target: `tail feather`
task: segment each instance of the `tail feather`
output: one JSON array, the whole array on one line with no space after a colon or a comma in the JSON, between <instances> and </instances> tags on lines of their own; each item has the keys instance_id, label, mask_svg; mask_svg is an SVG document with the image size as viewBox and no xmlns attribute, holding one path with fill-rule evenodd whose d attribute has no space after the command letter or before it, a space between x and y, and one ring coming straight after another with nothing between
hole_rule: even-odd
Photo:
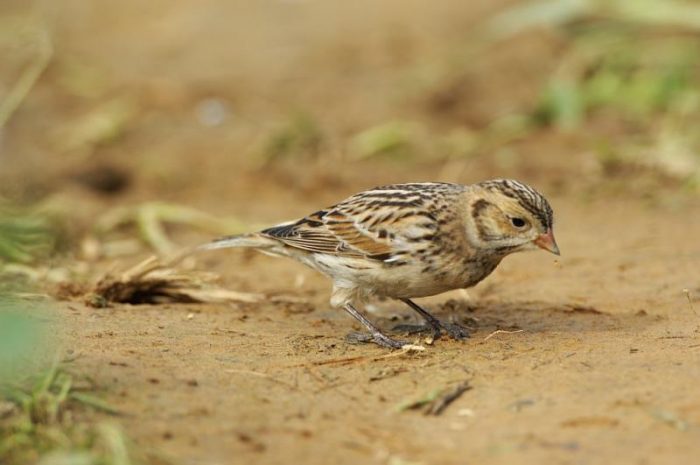
<instances>
[{"instance_id":1,"label":"tail feather","mask_svg":"<svg viewBox=\"0 0 700 465\"><path fill-rule=\"evenodd\" d=\"M256 233L246 234L227 236L223 237L202 245L197 248L199 250L212 250L216 249L238 247L264 249L270 248L279 244L273 239L264 237Z\"/></svg>"}]
</instances>

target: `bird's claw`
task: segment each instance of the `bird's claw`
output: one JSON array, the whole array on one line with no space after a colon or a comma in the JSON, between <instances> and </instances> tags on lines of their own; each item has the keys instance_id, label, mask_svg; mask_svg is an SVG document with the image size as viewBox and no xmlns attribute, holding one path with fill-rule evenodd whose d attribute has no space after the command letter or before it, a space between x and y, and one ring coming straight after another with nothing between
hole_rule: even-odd
<instances>
[{"instance_id":1,"label":"bird's claw","mask_svg":"<svg viewBox=\"0 0 700 465\"><path fill-rule=\"evenodd\" d=\"M457 340L462 340L470 337L469 332L463 327L457 324L442 322L440 322L440 326L444 329L451 338Z\"/></svg>"},{"instance_id":2,"label":"bird's claw","mask_svg":"<svg viewBox=\"0 0 700 465\"><path fill-rule=\"evenodd\" d=\"M397 332L406 333L410 335L414 334L423 333L431 333L432 339L436 340L441 336L441 332L440 327L436 327L428 324L418 325L404 324L400 324L393 327L392 330Z\"/></svg>"},{"instance_id":3,"label":"bird's claw","mask_svg":"<svg viewBox=\"0 0 700 465\"><path fill-rule=\"evenodd\" d=\"M355 344L374 343L380 346L391 349L399 349L406 345L406 342L395 340L381 333L373 333L351 332L346 337L346 342Z\"/></svg>"},{"instance_id":4,"label":"bird's claw","mask_svg":"<svg viewBox=\"0 0 700 465\"><path fill-rule=\"evenodd\" d=\"M435 323L429 322L423 325L415 325L403 324L397 325L392 328L394 331L405 332L409 334L413 334L425 332L430 332L433 340L437 340L442 334L443 329L452 339L461 340L468 338L470 336L467 330L458 324L443 322L438 320Z\"/></svg>"}]
</instances>

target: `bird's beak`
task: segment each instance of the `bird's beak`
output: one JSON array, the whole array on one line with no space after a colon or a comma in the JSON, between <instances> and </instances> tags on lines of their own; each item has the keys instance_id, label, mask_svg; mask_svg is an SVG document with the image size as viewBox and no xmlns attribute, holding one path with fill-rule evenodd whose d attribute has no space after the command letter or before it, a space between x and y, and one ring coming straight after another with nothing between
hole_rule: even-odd
<instances>
[{"instance_id":1,"label":"bird's beak","mask_svg":"<svg viewBox=\"0 0 700 465\"><path fill-rule=\"evenodd\" d=\"M551 228L546 231L546 233L542 234L535 239L533 243L539 247L556 255L560 255L560 252L555 240L552 229Z\"/></svg>"}]
</instances>

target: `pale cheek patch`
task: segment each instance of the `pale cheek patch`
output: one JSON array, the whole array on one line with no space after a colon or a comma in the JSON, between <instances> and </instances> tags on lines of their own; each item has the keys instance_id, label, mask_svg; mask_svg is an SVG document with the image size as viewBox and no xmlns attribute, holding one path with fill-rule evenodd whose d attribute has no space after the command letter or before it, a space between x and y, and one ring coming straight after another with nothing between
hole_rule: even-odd
<instances>
[{"instance_id":1,"label":"pale cheek patch","mask_svg":"<svg viewBox=\"0 0 700 465\"><path fill-rule=\"evenodd\" d=\"M477 228L480 239L484 241L492 241L502 239L504 238L503 232L504 230L502 224L492 217L488 217L480 216L476 223Z\"/></svg>"}]
</instances>

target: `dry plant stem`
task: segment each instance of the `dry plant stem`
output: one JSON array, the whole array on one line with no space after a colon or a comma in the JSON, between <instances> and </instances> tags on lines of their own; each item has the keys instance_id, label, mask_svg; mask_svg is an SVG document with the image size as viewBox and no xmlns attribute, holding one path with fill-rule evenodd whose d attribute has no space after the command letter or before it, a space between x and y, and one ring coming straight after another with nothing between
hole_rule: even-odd
<instances>
[{"instance_id":1,"label":"dry plant stem","mask_svg":"<svg viewBox=\"0 0 700 465\"><path fill-rule=\"evenodd\" d=\"M505 330L496 330L484 338L484 342L488 340L494 336L498 334L513 334L522 332L525 330L520 329L518 330L509 331Z\"/></svg>"},{"instance_id":2,"label":"dry plant stem","mask_svg":"<svg viewBox=\"0 0 700 465\"><path fill-rule=\"evenodd\" d=\"M314 362L284 366L284 368L293 368L313 366L336 365L344 365L358 362L373 361L381 361L389 358L398 357L409 354L425 351L425 347L419 345L405 344L401 349L381 356L359 356L336 359L323 360Z\"/></svg>"},{"instance_id":3,"label":"dry plant stem","mask_svg":"<svg viewBox=\"0 0 700 465\"><path fill-rule=\"evenodd\" d=\"M119 226L134 223L138 229L141 239L159 253L166 254L171 253L175 247L168 237L163 226L164 222L188 225L215 234L231 234L254 228L256 225L250 225L235 218L221 219L189 207L159 202L149 202L133 207L120 207L109 212L100 218L97 223L97 231L103 233L113 230Z\"/></svg>"},{"instance_id":4,"label":"dry plant stem","mask_svg":"<svg viewBox=\"0 0 700 465\"><path fill-rule=\"evenodd\" d=\"M324 361L314 362L313 365L323 365L341 363L341 364L350 362L367 360L372 361L379 361L412 353L425 351L425 347L419 345L409 344L405 344L399 351L393 352L380 356L375 357L363 356L328 360Z\"/></svg>"},{"instance_id":5,"label":"dry plant stem","mask_svg":"<svg viewBox=\"0 0 700 465\"><path fill-rule=\"evenodd\" d=\"M454 388L444 393L432 402L424 414L428 415L440 415L450 404L461 396L465 392L472 389L469 381L462 382Z\"/></svg>"},{"instance_id":6,"label":"dry plant stem","mask_svg":"<svg viewBox=\"0 0 700 465\"><path fill-rule=\"evenodd\" d=\"M0 104L0 130L4 127L29 94L41 75L47 67L51 60L53 55L53 45L46 31L41 30L38 37L39 51L37 58L31 63L8 93L7 97Z\"/></svg>"},{"instance_id":7,"label":"dry plant stem","mask_svg":"<svg viewBox=\"0 0 700 465\"><path fill-rule=\"evenodd\" d=\"M136 215L136 221L140 233L144 241L153 247L157 251L164 254L172 252L174 248L173 244L168 238L164 229L157 209L144 207L137 210Z\"/></svg>"},{"instance_id":8,"label":"dry plant stem","mask_svg":"<svg viewBox=\"0 0 700 465\"><path fill-rule=\"evenodd\" d=\"M177 270L174 266L191 254L191 250L186 250L163 263L155 256L150 257L115 277L108 275L104 276L97 284L93 293L105 302L123 302L138 303L168 301L175 302L193 302L216 303L239 302L253 303L261 301L265 296L260 294L244 293L224 289L211 284L218 277L210 273L189 273Z\"/></svg>"}]
</instances>

